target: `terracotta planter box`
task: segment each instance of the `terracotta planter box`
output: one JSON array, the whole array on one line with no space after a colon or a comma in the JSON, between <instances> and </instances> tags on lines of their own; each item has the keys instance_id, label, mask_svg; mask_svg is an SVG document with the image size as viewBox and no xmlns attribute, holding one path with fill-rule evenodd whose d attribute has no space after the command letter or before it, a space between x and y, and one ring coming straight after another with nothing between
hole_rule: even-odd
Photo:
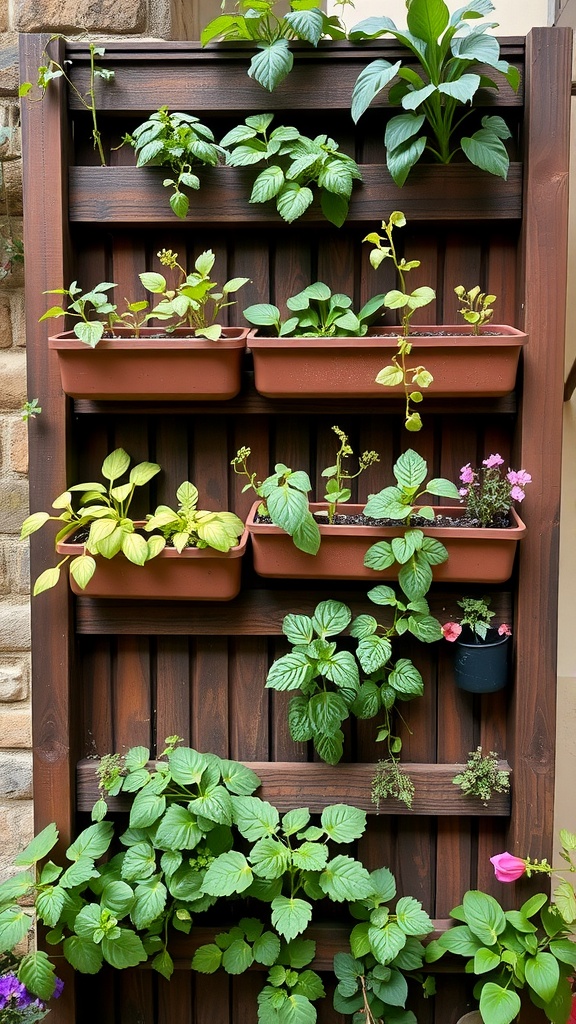
<instances>
[{"instance_id":1,"label":"terracotta planter box","mask_svg":"<svg viewBox=\"0 0 576 1024\"><path fill-rule=\"evenodd\" d=\"M183 338L177 334L151 338L162 328L143 328L139 339L135 339L126 328L119 328L117 338L103 340L93 349L78 340L72 331L48 338L48 346L57 353L63 390L72 397L96 400L179 400L183 401L222 400L233 398L240 391L242 362L248 330L241 328L224 328L222 338L216 342L201 338Z\"/></svg>"},{"instance_id":2,"label":"terracotta planter box","mask_svg":"<svg viewBox=\"0 0 576 1024\"><path fill-rule=\"evenodd\" d=\"M245 552L249 532L245 529L237 546L225 553L209 549L186 548L180 555L174 548L166 548L156 557L142 566L133 564L120 553L110 560L96 555L97 568L87 587L83 591L70 576L71 588L76 595L103 598L126 599L228 601L236 597L240 591L242 558ZM84 553L84 545L80 543L68 543L63 539L57 545L57 552L75 557Z\"/></svg>"},{"instance_id":3,"label":"terracotta planter box","mask_svg":"<svg viewBox=\"0 0 576 1024\"><path fill-rule=\"evenodd\" d=\"M391 394L403 394L403 386L388 388L375 383L376 376L397 352L398 328L383 327L370 330L364 338L307 338L283 339L262 337L254 330L250 331L247 343L253 354L256 390L266 397L350 397L359 395L384 399ZM425 393L437 397L500 397L514 390L520 352L528 337L525 333L504 325L488 325L492 335L473 336L471 325L448 325L426 326L414 325L414 331L430 333L430 337L415 337L408 366L423 364L435 379ZM433 336L439 331L455 332L449 335Z\"/></svg>"},{"instance_id":4,"label":"terracotta planter box","mask_svg":"<svg viewBox=\"0 0 576 1024\"><path fill-rule=\"evenodd\" d=\"M298 551L290 537L276 526L261 524L254 521L260 502L255 502L245 523L252 538L253 562L256 573L266 577L383 581L397 578L398 565L379 572L363 565L365 553L372 544L381 539L390 539L401 534L405 526L320 525L321 541L319 552L314 556ZM442 541L448 550L449 558L445 563L433 567L434 580L438 582L463 582L496 583L507 581L512 573L517 542L525 535L526 528L515 511L510 510L514 525L508 529L441 527L424 527L424 533ZM461 517L465 510L459 506L436 506L438 513ZM352 515L362 513L364 506L346 504L345 509ZM327 509L326 503L310 503L311 512Z\"/></svg>"}]
</instances>

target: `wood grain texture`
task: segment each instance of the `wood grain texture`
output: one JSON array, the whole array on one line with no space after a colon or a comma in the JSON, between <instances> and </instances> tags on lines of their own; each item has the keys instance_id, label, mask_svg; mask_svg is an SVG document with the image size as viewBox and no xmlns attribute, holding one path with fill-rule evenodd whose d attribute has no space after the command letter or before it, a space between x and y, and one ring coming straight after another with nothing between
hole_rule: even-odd
<instances>
[{"instance_id":1,"label":"wood grain texture","mask_svg":"<svg viewBox=\"0 0 576 1024\"><path fill-rule=\"evenodd\" d=\"M452 782L453 776L463 769L463 764L403 764L417 788L412 813L400 802L393 799L382 801L378 809L370 800L370 782L374 772L373 764L344 764L332 766L321 763L297 764L292 760L283 762L245 762L262 780L260 792L263 799L268 799L283 812L295 806L307 806L313 814L334 803L342 802L343 791L348 802L374 815L407 815L415 817L422 814L476 816L505 816L509 814L510 798L506 795L494 795L487 806L474 798L467 797ZM98 797L95 760L90 759L79 762L77 769L78 801L79 810L89 811ZM123 796L108 800L110 811L126 810L132 800Z\"/></svg>"}]
</instances>

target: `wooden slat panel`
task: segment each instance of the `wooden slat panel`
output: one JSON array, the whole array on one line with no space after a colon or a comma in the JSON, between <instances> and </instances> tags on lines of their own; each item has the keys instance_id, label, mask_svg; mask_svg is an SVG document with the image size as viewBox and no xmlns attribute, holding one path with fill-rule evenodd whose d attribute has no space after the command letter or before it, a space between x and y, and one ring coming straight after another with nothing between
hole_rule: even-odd
<instances>
[{"instance_id":1,"label":"wooden slat panel","mask_svg":"<svg viewBox=\"0 0 576 1024\"><path fill-rule=\"evenodd\" d=\"M270 800L283 812L296 805L307 806L315 814L331 804L341 802L343 790L348 802L370 813L411 815L424 814L486 816L500 816L509 814L510 800L506 795L494 795L487 808L481 801L463 795L459 788L452 784L452 777L463 768L463 764L404 764L414 783L416 791L412 813L397 800L382 801L379 812L370 799L370 781L373 774L373 764L342 765L333 767L322 763L299 765L292 760L284 762L248 762L250 766L262 780L261 792L264 798ZM90 810L97 797L97 786L95 782L94 760L79 761L77 772L79 810ZM131 804L128 799L120 797L109 801L110 810L122 810Z\"/></svg>"},{"instance_id":2,"label":"wooden slat panel","mask_svg":"<svg viewBox=\"0 0 576 1024\"><path fill-rule=\"evenodd\" d=\"M403 189L402 206L408 210L412 221L515 219L521 216L521 193L522 169L520 164L512 164L506 181L464 164L454 164L447 167L424 166L415 168ZM162 186L163 170L154 168L78 166L69 168L70 218L71 222L135 224L173 224L175 219L169 208L167 190ZM287 230L272 203L246 206L255 174L249 170L223 167L201 171L201 189L190 196L190 210L185 224L249 223L259 225L273 224L278 230ZM397 188L382 165L362 165L363 184L353 190L347 222L380 222L384 211L398 204ZM298 222L303 224L315 222L331 230L316 201Z\"/></svg>"}]
</instances>

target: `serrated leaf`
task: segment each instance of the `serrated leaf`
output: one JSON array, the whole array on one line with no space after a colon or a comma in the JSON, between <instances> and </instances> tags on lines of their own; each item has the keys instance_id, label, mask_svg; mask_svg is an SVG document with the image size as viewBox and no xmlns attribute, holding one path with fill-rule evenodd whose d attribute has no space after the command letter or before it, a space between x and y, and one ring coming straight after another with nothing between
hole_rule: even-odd
<instances>
[{"instance_id":1,"label":"serrated leaf","mask_svg":"<svg viewBox=\"0 0 576 1024\"><path fill-rule=\"evenodd\" d=\"M279 85L292 69L293 63L293 56L285 39L279 39L269 44L259 44L259 50L251 59L248 74L267 90L271 92Z\"/></svg>"},{"instance_id":2,"label":"serrated leaf","mask_svg":"<svg viewBox=\"0 0 576 1024\"><path fill-rule=\"evenodd\" d=\"M241 853L232 850L221 855L212 862L208 868L202 884L203 891L210 895L217 896L225 896L243 892L251 884L253 877L252 870L246 859Z\"/></svg>"},{"instance_id":3,"label":"serrated leaf","mask_svg":"<svg viewBox=\"0 0 576 1024\"><path fill-rule=\"evenodd\" d=\"M337 843L349 843L362 836L366 827L366 812L350 805L344 804L336 804L325 808L322 813L321 818L322 827L330 839Z\"/></svg>"},{"instance_id":4,"label":"serrated leaf","mask_svg":"<svg viewBox=\"0 0 576 1024\"><path fill-rule=\"evenodd\" d=\"M312 915L312 905L306 901L301 899L278 896L271 903L272 915L272 924L283 938L289 941L302 933L310 922Z\"/></svg>"},{"instance_id":5,"label":"serrated leaf","mask_svg":"<svg viewBox=\"0 0 576 1024\"><path fill-rule=\"evenodd\" d=\"M54 823L51 823L35 836L32 840L13 860L14 866L31 866L46 857L56 844L58 840L59 832Z\"/></svg>"},{"instance_id":6,"label":"serrated leaf","mask_svg":"<svg viewBox=\"0 0 576 1024\"><path fill-rule=\"evenodd\" d=\"M372 891L369 873L359 862L350 857L343 855L339 855L328 862L318 881L321 888L333 901L338 902L366 898Z\"/></svg>"},{"instance_id":7,"label":"serrated leaf","mask_svg":"<svg viewBox=\"0 0 576 1024\"><path fill-rule=\"evenodd\" d=\"M64 940L63 947L64 956L76 971L87 974L97 974L102 967L103 959L101 947L93 942L91 938L86 938L74 935Z\"/></svg>"}]
</instances>

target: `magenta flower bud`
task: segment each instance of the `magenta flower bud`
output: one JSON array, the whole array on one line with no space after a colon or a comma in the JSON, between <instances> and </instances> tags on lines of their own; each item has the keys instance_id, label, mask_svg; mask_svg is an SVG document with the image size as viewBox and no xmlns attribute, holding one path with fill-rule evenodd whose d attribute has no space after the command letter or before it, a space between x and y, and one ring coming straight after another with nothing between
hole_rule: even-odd
<instances>
[{"instance_id":1,"label":"magenta flower bud","mask_svg":"<svg viewBox=\"0 0 576 1024\"><path fill-rule=\"evenodd\" d=\"M461 468L460 477L461 482L467 484L473 483L474 479L474 472L471 467L469 462L467 465Z\"/></svg>"},{"instance_id":2,"label":"magenta flower bud","mask_svg":"<svg viewBox=\"0 0 576 1024\"><path fill-rule=\"evenodd\" d=\"M490 861L493 865L496 878L500 881L506 883L515 881L521 877L526 871L526 862L523 860L507 852L491 856Z\"/></svg>"},{"instance_id":3,"label":"magenta flower bud","mask_svg":"<svg viewBox=\"0 0 576 1024\"><path fill-rule=\"evenodd\" d=\"M483 460L483 464L486 468L490 468L498 466L503 465L504 461L500 455L496 453L497 454L491 454L487 459Z\"/></svg>"},{"instance_id":4,"label":"magenta flower bud","mask_svg":"<svg viewBox=\"0 0 576 1024\"><path fill-rule=\"evenodd\" d=\"M503 622L498 628L498 634L501 636L512 636L512 630L509 624Z\"/></svg>"}]
</instances>

